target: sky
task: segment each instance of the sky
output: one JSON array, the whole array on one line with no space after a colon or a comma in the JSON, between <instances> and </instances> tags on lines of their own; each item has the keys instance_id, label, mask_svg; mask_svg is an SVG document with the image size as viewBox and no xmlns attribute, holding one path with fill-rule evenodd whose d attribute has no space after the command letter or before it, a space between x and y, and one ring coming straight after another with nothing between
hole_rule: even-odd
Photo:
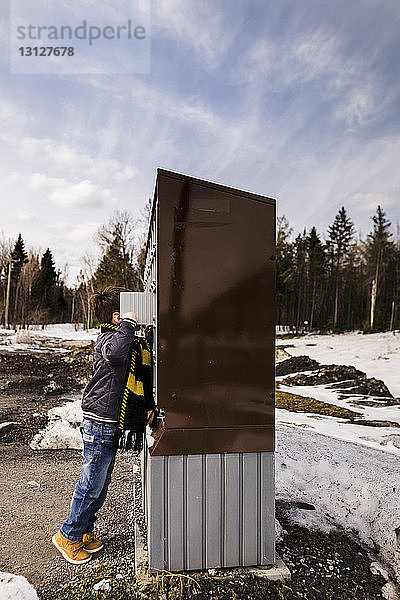
<instances>
[{"instance_id":1,"label":"sky","mask_svg":"<svg viewBox=\"0 0 400 600\"><path fill-rule=\"evenodd\" d=\"M117 210L129 210L137 219L147 200L153 196L156 171L159 167L277 198L277 214L286 216L295 233L316 226L322 236L342 205L346 207L360 235L364 236L371 230L371 217L380 203L395 227L400 220L400 3L396 0L201 0L135 0L150 11L150 20L146 21L149 61L141 73L117 73L121 65L129 65L130 46L111 42L104 72L99 74L88 56L87 72L79 74L57 72L40 74L11 72L10 57L15 50L10 43L10 18L18 0L1 2L0 109L0 234L15 239L20 232L28 247L51 249L58 268L68 268L68 283L74 284L85 253L96 256L95 231ZM113 23L135 17L134 0L115 0L105 16ZM93 20L94 0L63 0L58 9L67 8ZM30 0L29 5L41 12L50 0Z\"/></svg>"}]
</instances>

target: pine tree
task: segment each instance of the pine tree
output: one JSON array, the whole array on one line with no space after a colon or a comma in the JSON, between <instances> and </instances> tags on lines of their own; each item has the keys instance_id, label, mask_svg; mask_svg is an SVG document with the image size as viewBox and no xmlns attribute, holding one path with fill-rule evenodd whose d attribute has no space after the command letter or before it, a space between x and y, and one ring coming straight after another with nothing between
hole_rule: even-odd
<instances>
[{"instance_id":1,"label":"pine tree","mask_svg":"<svg viewBox=\"0 0 400 600\"><path fill-rule=\"evenodd\" d=\"M94 288L99 289L108 286L122 286L133 290L138 289L138 274L136 270L132 265L128 257L124 256L119 238L115 237L108 246L93 276L93 284Z\"/></svg>"},{"instance_id":2,"label":"pine tree","mask_svg":"<svg viewBox=\"0 0 400 600\"><path fill-rule=\"evenodd\" d=\"M36 276L33 285L33 299L35 307L38 313L43 312L43 318L47 320L57 313L57 285L59 278L59 273L56 272L52 253L48 247L41 260L39 271Z\"/></svg>"},{"instance_id":3,"label":"pine tree","mask_svg":"<svg viewBox=\"0 0 400 600\"><path fill-rule=\"evenodd\" d=\"M347 215L346 209L342 206L335 218L333 224L328 229L327 252L330 260L331 272L334 283L334 307L333 328L337 327L339 307L339 297L341 278L341 271L343 263L350 248L354 234L354 225L352 221Z\"/></svg>"},{"instance_id":4,"label":"pine tree","mask_svg":"<svg viewBox=\"0 0 400 600\"><path fill-rule=\"evenodd\" d=\"M302 325L307 314L307 242L306 231L304 230L302 235L299 234L296 238L294 244L294 284L296 301L295 308L295 320L296 330L300 330L300 325Z\"/></svg>"},{"instance_id":5,"label":"pine tree","mask_svg":"<svg viewBox=\"0 0 400 600\"><path fill-rule=\"evenodd\" d=\"M12 252L12 259L13 263L12 270L12 277L17 280L18 280L21 270L23 266L28 260L28 256L25 250L24 242L20 233L19 234Z\"/></svg>"},{"instance_id":6,"label":"pine tree","mask_svg":"<svg viewBox=\"0 0 400 600\"><path fill-rule=\"evenodd\" d=\"M276 247L276 289L277 311L277 321L279 325L289 324L290 316L290 304L294 291L293 279L294 275L294 267L293 244L289 241L292 231L286 218L283 216L278 218L278 227Z\"/></svg>"},{"instance_id":7,"label":"pine tree","mask_svg":"<svg viewBox=\"0 0 400 600\"><path fill-rule=\"evenodd\" d=\"M306 239L306 243L308 259L308 265L309 279L311 283L311 292L310 321L310 329L312 329L315 317L316 299L318 293L320 304L322 303L321 292L321 285L322 285L325 273L325 265L326 259L324 247L318 235L315 227L313 227Z\"/></svg>"},{"instance_id":8,"label":"pine tree","mask_svg":"<svg viewBox=\"0 0 400 600\"><path fill-rule=\"evenodd\" d=\"M390 262L394 260L395 249L390 230L391 222L387 219L384 211L378 205L376 213L372 218L373 224L373 228L372 232L368 234L368 240L366 246L366 258L371 292L370 299L370 329L374 330L377 303L378 299L382 300L381 304L380 313L381 318L380 327L385 327L384 320L386 320L388 310L385 306L386 279L386 275Z\"/></svg>"}]
</instances>

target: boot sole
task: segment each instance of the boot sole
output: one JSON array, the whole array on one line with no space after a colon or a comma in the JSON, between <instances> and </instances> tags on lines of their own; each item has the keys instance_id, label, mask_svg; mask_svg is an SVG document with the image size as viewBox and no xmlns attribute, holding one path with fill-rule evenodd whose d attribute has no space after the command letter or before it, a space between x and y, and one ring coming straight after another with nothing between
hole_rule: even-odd
<instances>
[{"instance_id":1,"label":"boot sole","mask_svg":"<svg viewBox=\"0 0 400 600\"><path fill-rule=\"evenodd\" d=\"M95 549L91 550L85 547L86 552L91 553L89 554L93 554L103 549L104 547L103 543L101 546Z\"/></svg>"},{"instance_id":2,"label":"boot sole","mask_svg":"<svg viewBox=\"0 0 400 600\"><path fill-rule=\"evenodd\" d=\"M63 556L69 563L76 565L84 564L88 562L92 557L90 556L87 558L83 560L77 561L70 558L66 553L57 543L55 539L55 534L52 538L52 542L53 544L56 548Z\"/></svg>"}]
</instances>

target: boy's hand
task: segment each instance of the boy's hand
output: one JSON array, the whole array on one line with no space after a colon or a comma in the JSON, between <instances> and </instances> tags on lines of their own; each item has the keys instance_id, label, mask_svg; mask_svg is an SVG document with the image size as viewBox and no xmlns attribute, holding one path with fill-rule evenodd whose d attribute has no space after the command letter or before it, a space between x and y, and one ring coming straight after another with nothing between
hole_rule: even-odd
<instances>
[{"instance_id":1,"label":"boy's hand","mask_svg":"<svg viewBox=\"0 0 400 600\"><path fill-rule=\"evenodd\" d=\"M137 323L138 319L136 314L132 312L128 312L124 314L123 313L122 318L126 318L134 320L135 320Z\"/></svg>"}]
</instances>

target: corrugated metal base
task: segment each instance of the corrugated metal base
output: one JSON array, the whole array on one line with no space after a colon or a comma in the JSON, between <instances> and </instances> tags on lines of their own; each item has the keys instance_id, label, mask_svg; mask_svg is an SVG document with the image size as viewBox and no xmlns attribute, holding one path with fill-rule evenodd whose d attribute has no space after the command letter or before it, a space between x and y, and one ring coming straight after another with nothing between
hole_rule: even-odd
<instances>
[{"instance_id":1,"label":"corrugated metal base","mask_svg":"<svg viewBox=\"0 0 400 600\"><path fill-rule=\"evenodd\" d=\"M145 499L148 528L148 542L150 567L156 569L185 570L226 567L266 565L275 563L274 452L242 453L146 457L144 478L146 482Z\"/></svg>"}]
</instances>

